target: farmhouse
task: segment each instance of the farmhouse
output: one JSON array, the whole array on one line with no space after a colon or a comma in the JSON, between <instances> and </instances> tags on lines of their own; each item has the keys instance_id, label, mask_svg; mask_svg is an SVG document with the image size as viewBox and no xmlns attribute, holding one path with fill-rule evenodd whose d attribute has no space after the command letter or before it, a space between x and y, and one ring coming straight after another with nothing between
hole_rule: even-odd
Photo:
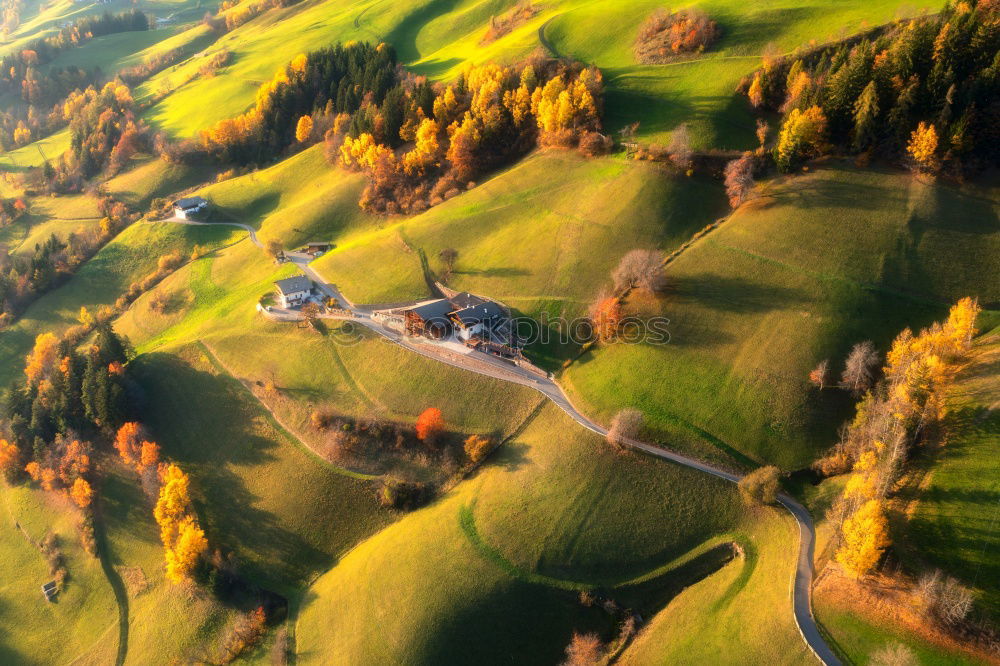
<instances>
[{"instance_id":1,"label":"farmhouse","mask_svg":"<svg viewBox=\"0 0 1000 666\"><path fill-rule=\"evenodd\" d=\"M312 281L303 276L293 276L295 277L286 278L275 282L279 300L281 307L286 308L297 307L307 300L312 290L313 285Z\"/></svg>"},{"instance_id":2,"label":"farmhouse","mask_svg":"<svg viewBox=\"0 0 1000 666\"><path fill-rule=\"evenodd\" d=\"M176 217L183 219L196 219L205 212L206 212L209 206L209 202L205 199L201 197L186 197L178 200L174 202L174 212Z\"/></svg>"},{"instance_id":3,"label":"farmhouse","mask_svg":"<svg viewBox=\"0 0 1000 666\"><path fill-rule=\"evenodd\" d=\"M497 303L463 291L446 298L424 301L410 307L387 311L383 315L388 318L402 316L404 333L409 336L422 336L438 340L447 338L452 335L469 347L502 356L515 356L519 355L517 340L512 328L508 312Z\"/></svg>"}]
</instances>

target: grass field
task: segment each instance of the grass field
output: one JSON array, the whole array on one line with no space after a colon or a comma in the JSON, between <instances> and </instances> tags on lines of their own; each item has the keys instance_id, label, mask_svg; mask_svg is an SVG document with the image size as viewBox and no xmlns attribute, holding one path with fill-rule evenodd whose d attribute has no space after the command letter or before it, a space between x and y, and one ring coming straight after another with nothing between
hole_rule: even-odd
<instances>
[{"instance_id":1,"label":"grass field","mask_svg":"<svg viewBox=\"0 0 1000 666\"><path fill-rule=\"evenodd\" d=\"M11 664L81 663L96 664L113 662L117 643L118 615L112 590L97 559L86 554L81 547L75 526L78 513L68 499L26 487L10 487L0 482L0 564L6 573L0 584L0 661ZM53 603L47 602L41 592L41 586L52 579L45 557L26 537L22 530L37 543L49 532L56 534L68 571L66 588Z\"/></svg>"},{"instance_id":2,"label":"grass field","mask_svg":"<svg viewBox=\"0 0 1000 666\"><path fill-rule=\"evenodd\" d=\"M304 598L297 627L298 660L302 663L438 663L452 661L495 663L551 663L558 660L574 629L613 633L607 617L578 605L575 592L587 588L620 600L650 618L691 580L680 581L679 557L719 541L743 520L733 487L698 473L636 455L617 456L601 440L574 427L562 413L549 406L481 471L436 504L408 516L355 548L311 587ZM786 551L784 563L753 558L754 585L792 562ZM789 649L798 650L798 634L781 619L773 636Z\"/></svg>"},{"instance_id":3,"label":"grass field","mask_svg":"<svg viewBox=\"0 0 1000 666\"><path fill-rule=\"evenodd\" d=\"M807 372L826 357L837 373L851 344L870 338L883 351L903 326L922 327L945 314L947 304L964 295L976 295L987 308L1000 302L1000 293L988 277L1000 246L995 189L927 185L902 174L830 166L809 175L768 184L761 197L737 211L721 228L696 243L666 270L672 289L661 302L660 313L670 318L671 344L658 346L617 344L603 347L570 369L564 378L589 412L607 419L623 405L639 406L655 424L684 422L698 427L755 459L791 468L805 464L832 442L839 424L847 417L850 401L834 389L818 395L807 387Z\"/></svg>"}]
</instances>

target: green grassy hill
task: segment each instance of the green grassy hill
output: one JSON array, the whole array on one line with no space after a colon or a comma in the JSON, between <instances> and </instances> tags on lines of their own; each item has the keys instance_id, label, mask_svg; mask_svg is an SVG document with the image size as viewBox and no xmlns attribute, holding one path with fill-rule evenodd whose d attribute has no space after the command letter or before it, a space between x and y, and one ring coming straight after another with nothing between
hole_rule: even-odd
<instances>
[{"instance_id":1,"label":"green grassy hill","mask_svg":"<svg viewBox=\"0 0 1000 666\"><path fill-rule=\"evenodd\" d=\"M719 565L695 573L681 564L710 545L730 538L739 541L750 555L724 567L742 569L740 586L761 584L792 564L788 554L759 556L758 535L750 536L737 527L744 520L732 486L688 470L636 455L618 456L595 437L575 428L554 407L546 407L525 431L500 451L487 467L435 505L412 514L355 548L310 588L303 601L296 632L299 660L304 663L435 663L461 661L492 663L551 663L558 660L573 631L595 630L610 638L614 631L610 618L601 611L578 604L578 590L594 590L651 618L682 588ZM787 598L763 612L774 615L774 648L802 658L804 649L786 611ZM701 652L690 651L688 657L697 661ZM792 539L790 530L775 538Z\"/></svg>"},{"instance_id":2,"label":"green grassy hill","mask_svg":"<svg viewBox=\"0 0 1000 666\"><path fill-rule=\"evenodd\" d=\"M925 184L902 174L831 165L808 175L769 182L758 199L741 208L721 227L693 245L666 269L672 289L661 301L658 311L671 320L669 345L612 345L600 349L565 373L566 382L588 410L607 418L624 405L637 405L657 424L690 423L759 461L773 462L787 468L805 465L833 441L837 427L848 415L848 399L835 389L819 395L806 384L809 370L827 357L838 374L850 345L869 338L884 351L900 328L924 326L944 315L949 303L964 295L976 295L987 308L1000 302L1000 292L989 276L1000 246L996 189Z\"/></svg>"}]
</instances>

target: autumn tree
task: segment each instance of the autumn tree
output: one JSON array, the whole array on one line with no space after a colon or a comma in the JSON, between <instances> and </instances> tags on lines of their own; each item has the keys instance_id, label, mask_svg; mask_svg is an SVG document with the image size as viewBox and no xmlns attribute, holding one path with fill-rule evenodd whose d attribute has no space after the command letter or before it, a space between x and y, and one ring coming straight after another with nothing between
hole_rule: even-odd
<instances>
[{"instance_id":1,"label":"autumn tree","mask_svg":"<svg viewBox=\"0 0 1000 666\"><path fill-rule=\"evenodd\" d=\"M874 371L879 362L879 354L870 340L855 344L848 356L840 382L841 387L848 390L857 395L871 388L874 380Z\"/></svg>"},{"instance_id":2,"label":"autumn tree","mask_svg":"<svg viewBox=\"0 0 1000 666\"><path fill-rule=\"evenodd\" d=\"M445 424L443 419L442 412L437 408L431 407L424 410L417 419L415 427L417 436L420 440L430 445L436 444L438 437L445 431Z\"/></svg>"},{"instance_id":3,"label":"autumn tree","mask_svg":"<svg viewBox=\"0 0 1000 666\"><path fill-rule=\"evenodd\" d=\"M754 159L752 153L746 151L742 156L727 163L724 170L724 183L731 207L736 208L747 200L754 186Z\"/></svg>"},{"instance_id":4,"label":"autumn tree","mask_svg":"<svg viewBox=\"0 0 1000 666\"><path fill-rule=\"evenodd\" d=\"M566 659L563 666L597 666L602 662L604 646L599 637L592 633L582 634L575 632L566 650Z\"/></svg>"},{"instance_id":5,"label":"autumn tree","mask_svg":"<svg viewBox=\"0 0 1000 666\"><path fill-rule=\"evenodd\" d=\"M974 599L972 592L953 577L943 575L940 570L934 570L921 576L917 584L918 596L923 606L924 612L931 618L947 627L953 627L964 621L972 609Z\"/></svg>"},{"instance_id":6,"label":"autumn tree","mask_svg":"<svg viewBox=\"0 0 1000 666\"><path fill-rule=\"evenodd\" d=\"M140 462L142 447L142 443L145 437L145 432L141 425L137 422L126 422L117 431L114 442L114 447L118 452L121 459L125 464L131 467Z\"/></svg>"},{"instance_id":7,"label":"autumn tree","mask_svg":"<svg viewBox=\"0 0 1000 666\"><path fill-rule=\"evenodd\" d=\"M613 296L600 296L592 305L589 312L589 318L595 339L601 342L610 342L616 338L623 316L620 300Z\"/></svg>"},{"instance_id":8,"label":"autumn tree","mask_svg":"<svg viewBox=\"0 0 1000 666\"><path fill-rule=\"evenodd\" d=\"M171 463L163 466L160 477L161 485L157 502L153 513L161 531L161 537L165 550L166 574L169 580L176 583L190 579L201 556L207 549L208 545L194 512L190 497L190 479L177 465Z\"/></svg>"},{"instance_id":9,"label":"autumn tree","mask_svg":"<svg viewBox=\"0 0 1000 666\"><path fill-rule=\"evenodd\" d=\"M913 650L907 646L901 643L892 643L884 646L873 653L871 658L868 663L868 666L919 666L920 662Z\"/></svg>"},{"instance_id":10,"label":"autumn tree","mask_svg":"<svg viewBox=\"0 0 1000 666\"><path fill-rule=\"evenodd\" d=\"M760 73L756 73L748 89L748 97L751 104L754 108L759 108L763 106L764 102L764 92L762 78Z\"/></svg>"},{"instance_id":11,"label":"autumn tree","mask_svg":"<svg viewBox=\"0 0 1000 666\"><path fill-rule=\"evenodd\" d=\"M615 291L621 293L633 289L644 289L651 292L657 292L663 290L666 282L663 265L663 257L658 251L652 250L635 249L623 256L612 275Z\"/></svg>"},{"instance_id":12,"label":"autumn tree","mask_svg":"<svg viewBox=\"0 0 1000 666\"><path fill-rule=\"evenodd\" d=\"M645 420L643 413L637 409L631 408L626 408L621 410L615 415L607 432L606 439L616 450L623 451L629 446L629 440L635 440L641 436Z\"/></svg>"},{"instance_id":13,"label":"autumn tree","mask_svg":"<svg viewBox=\"0 0 1000 666\"><path fill-rule=\"evenodd\" d=\"M828 360L824 359L818 363L816 367L809 373L809 382L821 390L823 390L830 382L831 374Z\"/></svg>"},{"instance_id":14,"label":"autumn tree","mask_svg":"<svg viewBox=\"0 0 1000 666\"><path fill-rule=\"evenodd\" d=\"M743 500L747 505L756 506L774 504L779 490L779 480L780 470L774 466L759 467L739 480L738 489Z\"/></svg>"},{"instance_id":15,"label":"autumn tree","mask_svg":"<svg viewBox=\"0 0 1000 666\"><path fill-rule=\"evenodd\" d=\"M19 448L5 439L0 438L0 473L7 482L12 482L20 469L21 461L21 456Z\"/></svg>"},{"instance_id":16,"label":"autumn tree","mask_svg":"<svg viewBox=\"0 0 1000 666\"><path fill-rule=\"evenodd\" d=\"M888 523L881 500L872 499L862 503L859 509L844 521L842 529L843 542L836 554L836 559L844 568L847 573L855 578L862 578L872 571L880 559L884 550L891 544L888 531Z\"/></svg>"},{"instance_id":17,"label":"autumn tree","mask_svg":"<svg viewBox=\"0 0 1000 666\"><path fill-rule=\"evenodd\" d=\"M492 440L485 436L473 434L469 436L464 443L464 450L467 456L472 463L477 464L486 458L492 446Z\"/></svg>"},{"instance_id":18,"label":"autumn tree","mask_svg":"<svg viewBox=\"0 0 1000 666\"><path fill-rule=\"evenodd\" d=\"M284 258L284 247L280 240L271 238L266 242L266 250L267 254L277 261Z\"/></svg>"},{"instance_id":19,"label":"autumn tree","mask_svg":"<svg viewBox=\"0 0 1000 666\"><path fill-rule=\"evenodd\" d=\"M685 122L676 128L671 135L670 142L667 149L668 154L672 163L682 172L688 172L693 166L693 152L691 145L688 127Z\"/></svg>"},{"instance_id":20,"label":"autumn tree","mask_svg":"<svg viewBox=\"0 0 1000 666\"><path fill-rule=\"evenodd\" d=\"M93 490L89 482L82 478L76 478L70 491L70 495L74 502L81 508L85 508L89 506L91 502L93 494Z\"/></svg>"},{"instance_id":21,"label":"autumn tree","mask_svg":"<svg viewBox=\"0 0 1000 666\"><path fill-rule=\"evenodd\" d=\"M53 333L42 333L36 337L34 346L26 359L25 372L29 385L35 385L52 371L57 357L59 340Z\"/></svg>"},{"instance_id":22,"label":"autumn tree","mask_svg":"<svg viewBox=\"0 0 1000 666\"><path fill-rule=\"evenodd\" d=\"M458 250L451 248L444 248L439 253L439 257L443 263L448 274L453 272L458 256Z\"/></svg>"},{"instance_id":23,"label":"autumn tree","mask_svg":"<svg viewBox=\"0 0 1000 666\"><path fill-rule=\"evenodd\" d=\"M313 120L311 116L307 115L302 115L299 119L296 125L295 134L296 140L300 143L306 143L310 141L312 137L313 125Z\"/></svg>"},{"instance_id":24,"label":"autumn tree","mask_svg":"<svg viewBox=\"0 0 1000 666\"><path fill-rule=\"evenodd\" d=\"M797 108L792 110L781 129L774 156L777 166L783 171L789 171L802 159L820 154L823 148L826 130L827 120L820 106L812 106L803 111Z\"/></svg>"},{"instance_id":25,"label":"autumn tree","mask_svg":"<svg viewBox=\"0 0 1000 666\"><path fill-rule=\"evenodd\" d=\"M907 147L907 151L918 167L925 170L934 170L937 165L936 153L939 141L937 131L933 124L920 122L917 127L911 134Z\"/></svg>"}]
</instances>

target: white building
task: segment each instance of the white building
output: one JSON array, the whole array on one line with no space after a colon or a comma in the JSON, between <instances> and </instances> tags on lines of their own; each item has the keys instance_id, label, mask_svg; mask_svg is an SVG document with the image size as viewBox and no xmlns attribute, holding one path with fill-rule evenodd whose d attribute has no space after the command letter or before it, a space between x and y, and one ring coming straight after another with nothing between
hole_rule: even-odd
<instances>
[{"instance_id":1,"label":"white building","mask_svg":"<svg viewBox=\"0 0 1000 666\"><path fill-rule=\"evenodd\" d=\"M205 199L201 197L189 197L177 200L174 204L174 212L176 217L182 219L196 219L207 210L209 206L209 202Z\"/></svg>"},{"instance_id":2,"label":"white building","mask_svg":"<svg viewBox=\"0 0 1000 666\"><path fill-rule=\"evenodd\" d=\"M286 308L296 307L302 304L308 299L311 293L313 285L312 281L303 276L296 276L280 280L274 283L277 289L278 296L281 307Z\"/></svg>"}]
</instances>

